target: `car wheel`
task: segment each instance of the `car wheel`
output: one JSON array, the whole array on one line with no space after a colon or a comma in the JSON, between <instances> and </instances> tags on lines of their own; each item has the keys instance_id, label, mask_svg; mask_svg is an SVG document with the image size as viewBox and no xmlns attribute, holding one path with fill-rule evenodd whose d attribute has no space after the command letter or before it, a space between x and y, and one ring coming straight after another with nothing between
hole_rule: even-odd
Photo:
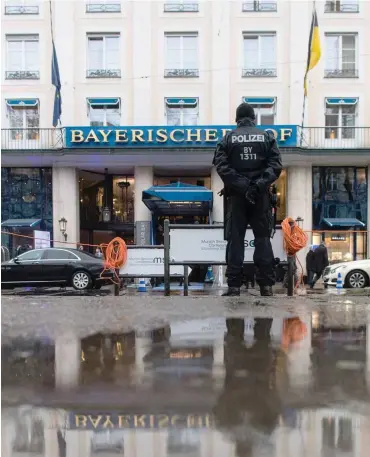
<instances>
[{"instance_id":1,"label":"car wheel","mask_svg":"<svg viewBox=\"0 0 370 457\"><path fill-rule=\"evenodd\" d=\"M72 279L72 285L74 289L79 290L85 290L91 287L91 278L89 274L87 272L83 271L78 271L73 274Z\"/></svg>"},{"instance_id":2,"label":"car wheel","mask_svg":"<svg viewBox=\"0 0 370 457\"><path fill-rule=\"evenodd\" d=\"M363 288L367 286L368 282L368 278L365 272L364 272L360 270L353 270L347 275L345 283L347 288Z\"/></svg>"}]
</instances>

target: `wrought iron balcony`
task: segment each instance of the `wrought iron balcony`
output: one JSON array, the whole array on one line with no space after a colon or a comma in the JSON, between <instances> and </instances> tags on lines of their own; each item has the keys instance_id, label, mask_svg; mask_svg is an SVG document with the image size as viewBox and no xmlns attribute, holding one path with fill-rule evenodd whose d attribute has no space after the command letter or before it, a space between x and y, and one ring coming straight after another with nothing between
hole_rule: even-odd
<instances>
[{"instance_id":1,"label":"wrought iron balcony","mask_svg":"<svg viewBox=\"0 0 370 457\"><path fill-rule=\"evenodd\" d=\"M356 69L335 69L333 70L325 70L325 78L358 78L359 76L359 71Z\"/></svg>"},{"instance_id":2,"label":"wrought iron balcony","mask_svg":"<svg viewBox=\"0 0 370 457\"><path fill-rule=\"evenodd\" d=\"M164 12L198 12L199 10L199 4L195 2L193 3L185 3L176 2L172 3L165 3L164 6Z\"/></svg>"},{"instance_id":3,"label":"wrought iron balcony","mask_svg":"<svg viewBox=\"0 0 370 457\"><path fill-rule=\"evenodd\" d=\"M39 13L39 6L37 5L31 6L33 5L17 5L15 6L11 5L7 5L9 6L5 6L5 15L38 15Z\"/></svg>"},{"instance_id":4,"label":"wrought iron balcony","mask_svg":"<svg viewBox=\"0 0 370 457\"><path fill-rule=\"evenodd\" d=\"M26 71L6 71L5 74L5 79L8 80L39 80L40 78L40 72L38 71L24 70Z\"/></svg>"},{"instance_id":5,"label":"wrought iron balcony","mask_svg":"<svg viewBox=\"0 0 370 457\"><path fill-rule=\"evenodd\" d=\"M345 3L347 2L342 2L337 0L335 1L327 1L325 5L325 13L359 13L359 3L351 2Z\"/></svg>"},{"instance_id":6,"label":"wrought iron balcony","mask_svg":"<svg viewBox=\"0 0 370 457\"><path fill-rule=\"evenodd\" d=\"M264 68L258 68L254 69L243 69L242 72L242 77L276 77L277 75L277 69L271 68L270 69Z\"/></svg>"},{"instance_id":7,"label":"wrought iron balcony","mask_svg":"<svg viewBox=\"0 0 370 457\"><path fill-rule=\"evenodd\" d=\"M90 4L86 4L86 12L89 13L117 13L121 12L121 4L119 3L114 3L108 4L110 3L88 3Z\"/></svg>"},{"instance_id":8,"label":"wrought iron balcony","mask_svg":"<svg viewBox=\"0 0 370 457\"><path fill-rule=\"evenodd\" d=\"M251 2L247 2L243 3L242 7L242 11L245 12L276 12L277 10L277 3L276 1L266 2L253 1Z\"/></svg>"},{"instance_id":9,"label":"wrought iron balcony","mask_svg":"<svg viewBox=\"0 0 370 457\"><path fill-rule=\"evenodd\" d=\"M62 129L43 129L39 128L19 129L14 128L10 129L1 129L1 145L2 151L19 150L19 151L26 150L58 150L63 149L64 141L63 137L64 135Z\"/></svg>"},{"instance_id":10,"label":"wrought iron balcony","mask_svg":"<svg viewBox=\"0 0 370 457\"><path fill-rule=\"evenodd\" d=\"M326 150L330 149L334 150L343 149L370 149L370 127L306 127L302 129L300 127L296 144L306 149L321 149Z\"/></svg>"},{"instance_id":11,"label":"wrought iron balcony","mask_svg":"<svg viewBox=\"0 0 370 457\"><path fill-rule=\"evenodd\" d=\"M172 78L194 78L199 77L199 70L197 69L165 69L164 74L165 77Z\"/></svg>"},{"instance_id":12,"label":"wrought iron balcony","mask_svg":"<svg viewBox=\"0 0 370 457\"><path fill-rule=\"evenodd\" d=\"M117 69L89 69L88 68L86 77L89 78L121 78L121 70Z\"/></svg>"}]
</instances>

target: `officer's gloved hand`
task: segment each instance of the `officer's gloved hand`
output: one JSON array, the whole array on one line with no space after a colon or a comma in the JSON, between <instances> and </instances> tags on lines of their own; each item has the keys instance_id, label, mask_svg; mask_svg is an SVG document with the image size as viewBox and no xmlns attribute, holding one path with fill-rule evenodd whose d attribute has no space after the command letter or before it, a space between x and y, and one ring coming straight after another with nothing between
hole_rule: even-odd
<instances>
[{"instance_id":1,"label":"officer's gloved hand","mask_svg":"<svg viewBox=\"0 0 370 457\"><path fill-rule=\"evenodd\" d=\"M256 185L254 184L252 185L250 185L245 195L245 197L248 203L254 205L256 202L257 197L258 193L258 189Z\"/></svg>"}]
</instances>

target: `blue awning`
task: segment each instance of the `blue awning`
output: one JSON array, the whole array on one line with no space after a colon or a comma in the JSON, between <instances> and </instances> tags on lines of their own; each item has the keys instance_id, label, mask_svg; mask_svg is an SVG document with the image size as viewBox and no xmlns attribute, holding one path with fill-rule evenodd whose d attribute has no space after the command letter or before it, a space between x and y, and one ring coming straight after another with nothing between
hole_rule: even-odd
<instances>
[{"instance_id":1,"label":"blue awning","mask_svg":"<svg viewBox=\"0 0 370 457\"><path fill-rule=\"evenodd\" d=\"M328 226L333 227L347 227L345 228L354 227L365 227L365 224L359 220L355 218L324 218L323 220Z\"/></svg>"},{"instance_id":2,"label":"blue awning","mask_svg":"<svg viewBox=\"0 0 370 457\"><path fill-rule=\"evenodd\" d=\"M88 98L87 101L91 106L103 105L108 106L113 106L118 104L120 100L119 98Z\"/></svg>"},{"instance_id":3,"label":"blue awning","mask_svg":"<svg viewBox=\"0 0 370 457\"><path fill-rule=\"evenodd\" d=\"M196 98L188 98L184 97L186 98L167 98L166 100L166 104L169 106L196 106L198 102L198 99Z\"/></svg>"},{"instance_id":4,"label":"blue awning","mask_svg":"<svg viewBox=\"0 0 370 457\"><path fill-rule=\"evenodd\" d=\"M33 107L38 105L39 101L38 99L7 99L6 102L8 106L17 107L24 107L28 106Z\"/></svg>"},{"instance_id":5,"label":"blue awning","mask_svg":"<svg viewBox=\"0 0 370 457\"><path fill-rule=\"evenodd\" d=\"M161 215L208 215L213 203L213 192L205 187L186 184L180 182L163 186L154 186L143 192L142 197L143 202L151 211Z\"/></svg>"},{"instance_id":6,"label":"blue awning","mask_svg":"<svg viewBox=\"0 0 370 457\"><path fill-rule=\"evenodd\" d=\"M253 105L254 104L274 104L275 102L275 98L273 97L268 98L264 97L243 97L243 102Z\"/></svg>"},{"instance_id":7,"label":"blue awning","mask_svg":"<svg viewBox=\"0 0 370 457\"><path fill-rule=\"evenodd\" d=\"M13 228L18 227L27 228L34 228L40 225L42 221L42 219L9 219L1 223L1 227Z\"/></svg>"},{"instance_id":8,"label":"blue awning","mask_svg":"<svg viewBox=\"0 0 370 457\"><path fill-rule=\"evenodd\" d=\"M326 101L327 104L332 105L353 105L357 103L358 102L358 98L327 98Z\"/></svg>"}]
</instances>

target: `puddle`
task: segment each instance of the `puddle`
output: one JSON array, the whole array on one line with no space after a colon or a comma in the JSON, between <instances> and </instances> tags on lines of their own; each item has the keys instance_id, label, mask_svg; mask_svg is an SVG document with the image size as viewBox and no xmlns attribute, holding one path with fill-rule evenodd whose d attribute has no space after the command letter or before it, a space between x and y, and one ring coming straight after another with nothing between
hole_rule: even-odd
<instances>
[{"instance_id":1,"label":"puddle","mask_svg":"<svg viewBox=\"0 0 370 457\"><path fill-rule=\"evenodd\" d=\"M153 330L109 333L99 332L81 339L68 332L54 339L7 338L2 345L2 457L9 457L76 457L109 456L142 457L263 456L283 455L287 457L326 455L367 456L370 435L369 366L368 333L365 325L333 324L323 312L290 317L268 317L260 311L249 318L216 318L172 322Z\"/></svg>"}]
</instances>

